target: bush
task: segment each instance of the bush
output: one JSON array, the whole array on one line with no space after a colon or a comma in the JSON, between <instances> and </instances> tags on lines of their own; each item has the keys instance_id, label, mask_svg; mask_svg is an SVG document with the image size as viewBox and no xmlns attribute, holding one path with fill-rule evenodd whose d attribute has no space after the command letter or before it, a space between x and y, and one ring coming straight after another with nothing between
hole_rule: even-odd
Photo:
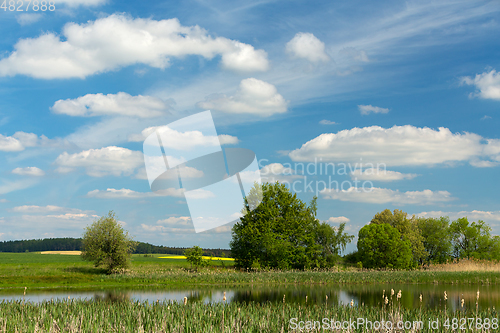
<instances>
[{"instance_id":1,"label":"bush","mask_svg":"<svg viewBox=\"0 0 500 333\"><path fill-rule=\"evenodd\" d=\"M191 267L195 266L195 268L208 266L210 261L208 260L203 260L203 249L198 246L193 247L185 250L184 255L186 256L187 260L191 265Z\"/></svg>"}]
</instances>

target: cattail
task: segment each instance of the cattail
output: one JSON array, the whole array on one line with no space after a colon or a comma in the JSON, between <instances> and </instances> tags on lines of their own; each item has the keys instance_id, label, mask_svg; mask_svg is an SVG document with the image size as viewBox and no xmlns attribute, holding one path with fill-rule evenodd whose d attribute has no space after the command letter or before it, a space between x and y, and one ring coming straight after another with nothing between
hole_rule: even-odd
<instances>
[{"instance_id":1,"label":"cattail","mask_svg":"<svg viewBox=\"0 0 500 333\"><path fill-rule=\"evenodd\" d=\"M328 295L326 295L326 302L328 302Z\"/></svg>"},{"instance_id":2,"label":"cattail","mask_svg":"<svg viewBox=\"0 0 500 333\"><path fill-rule=\"evenodd\" d=\"M395 293L393 289L391 289L391 298L394 294Z\"/></svg>"},{"instance_id":3,"label":"cattail","mask_svg":"<svg viewBox=\"0 0 500 333\"><path fill-rule=\"evenodd\" d=\"M306 303L307 305L308 298L307 294L305 300L306 298Z\"/></svg>"},{"instance_id":4,"label":"cattail","mask_svg":"<svg viewBox=\"0 0 500 333\"><path fill-rule=\"evenodd\" d=\"M397 299L400 299L402 296L402 292L400 289L397 295Z\"/></svg>"},{"instance_id":5,"label":"cattail","mask_svg":"<svg viewBox=\"0 0 500 333\"><path fill-rule=\"evenodd\" d=\"M283 303L285 303L285 294L283 297Z\"/></svg>"},{"instance_id":6,"label":"cattail","mask_svg":"<svg viewBox=\"0 0 500 333\"><path fill-rule=\"evenodd\" d=\"M477 301L479 299L479 295L480 293L478 289L477 294Z\"/></svg>"},{"instance_id":7,"label":"cattail","mask_svg":"<svg viewBox=\"0 0 500 333\"><path fill-rule=\"evenodd\" d=\"M421 303L423 298L421 293L419 298L420 300L420 301Z\"/></svg>"},{"instance_id":8,"label":"cattail","mask_svg":"<svg viewBox=\"0 0 500 333\"><path fill-rule=\"evenodd\" d=\"M464 305L464 299L461 299L461 306L463 309Z\"/></svg>"},{"instance_id":9,"label":"cattail","mask_svg":"<svg viewBox=\"0 0 500 333\"><path fill-rule=\"evenodd\" d=\"M187 299L188 301L187 297L184 297L184 305L187 305Z\"/></svg>"},{"instance_id":10,"label":"cattail","mask_svg":"<svg viewBox=\"0 0 500 333\"><path fill-rule=\"evenodd\" d=\"M445 290L444 293L444 300L447 300L447 294Z\"/></svg>"},{"instance_id":11,"label":"cattail","mask_svg":"<svg viewBox=\"0 0 500 333\"><path fill-rule=\"evenodd\" d=\"M383 299L385 299L385 290L383 290Z\"/></svg>"},{"instance_id":12,"label":"cattail","mask_svg":"<svg viewBox=\"0 0 500 333\"><path fill-rule=\"evenodd\" d=\"M351 303L351 307L355 306L354 305L354 301L352 298L350 305Z\"/></svg>"},{"instance_id":13,"label":"cattail","mask_svg":"<svg viewBox=\"0 0 500 333\"><path fill-rule=\"evenodd\" d=\"M385 298L385 304L387 305L389 301L387 295Z\"/></svg>"},{"instance_id":14,"label":"cattail","mask_svg":"<svg viewBox=\"0 0 500 333\"><path fill-rule=\"evenodd\" d=\"M223 300L225 303L226 299L226 292L224 292L223 296Z\"/></svg>"},{"instance_id":15,"label":"cattail","mask_svg":"<svg viewBox=\"0 0 500 333\"><path fill-rule=\"evenodd\" d=\"M26 288L25 286L24 291L24 297L26 294L27 286Z\"/></svg>"}]
</instances>

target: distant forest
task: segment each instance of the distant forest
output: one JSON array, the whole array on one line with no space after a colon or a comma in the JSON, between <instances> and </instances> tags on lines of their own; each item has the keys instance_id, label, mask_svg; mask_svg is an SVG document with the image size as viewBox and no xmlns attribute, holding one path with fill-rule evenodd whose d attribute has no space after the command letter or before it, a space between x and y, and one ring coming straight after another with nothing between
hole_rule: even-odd
<instances>
[{"instance_id":1,"label":"distant forest","mask_svg":"<svg viewBox=\"0 0 500 333\"><path fill-rule=\"evenodd\" d=\"M26 240L6 241L0 243L0 252L30 252L53 251L80 251L82 247L82 240L79 238L50 238L48 239ZM186 248L158 246L142 242L137 242L137 246L133 254L150 254L154 253L161 254L166 254L183 255ZM203 255L210 256L220 256L231 257L231 251L224 249L203 249L204 251Z\"/></svg>"}]
</instances>

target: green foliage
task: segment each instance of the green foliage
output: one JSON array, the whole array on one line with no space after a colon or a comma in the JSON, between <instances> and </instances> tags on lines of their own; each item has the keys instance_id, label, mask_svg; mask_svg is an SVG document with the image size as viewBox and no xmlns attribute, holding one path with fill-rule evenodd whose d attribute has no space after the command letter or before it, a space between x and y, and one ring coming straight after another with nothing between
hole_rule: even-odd
<instances>
[{"instance_id":1,"label":"green foliage","mask_svg":"<svg viewBox=\"0 0 500 333\"><path fill-rule=\"evenodd\" d=\"M8 241L0 242L0 252L31 252L54 251L79 251L81 248L81 239L69 238L49 238L45 239L21 240L12 241Z\"/></svg>"},{"instance_id":2,"label":"green foliage","mask_svg":"<svg viewBox=\"0 0 500 333\"><path fill-rule=\"evenodd\" d=\"M48 238L46 239L18 240L14 241L0 241L0 252L14 252L19 253L28 251L31 252L54 251L80 251L82 248L82 238ZM178 247L159 246L137 241L133 254L148 254L152 253L161 254L168 254L183 255L186 248ZM221 256L231 257L230 250L222 249L204 249L204 255L211 255L217 257L223 257Z\"/></svg>"},{"instance_id":3,"label":"green foliage","mask_svg":"<svg viewBox=\"0 0 500 333\"><path fill-rule=\"evenodd\" d=\"M451 235L449 229L449 217L441 217L439 218L418 218L418 226L424 239L423 244L427 254L426 263L445 263L451 256L452 247L451 240Z\"/></svg>"},{"instance_id":4,"label":"green foliage","mask_svg":"<svg viewBox=\"0 0 500 333\"><path fill-rule=\"evenodd\" d=\"M236 261L236 266L242 268L257 267L261 268L296 269L304 269L318 267L327 267L333 265L340 252L352 238L343 232L345 225L341 225L337 231L324 222L320 224L316 217L316 197L308 206L288 190L285 185L277 182L273 184L267 183L254 186L245 200L244 216L232 228L231 252ZM260 205L256 198L262 198Z\"/></svg>"},{"instance_id":5,"label":"green foliage","mask_svg":"<svg viewBox=\"0 0 500 333\"><path fill-rule=\"evenodd\" d=\"M452 222L450 226L451 237L453 242L453 253L454 257L459 258L494 259L499 259L500 254L498 251L498 237L492 238L490 233L491 228L482 221L469 223L468 219L465 217Z\"/></svg>"},{"instance_id":6,"label":"green foliage","mask_svg":"<svg viewBox=\"0 0 500 333\"><path fill-rule=\"evenodd\" d=\"M193 247L185 250L184 254L186 257L188 262L197 269L199 268L197 267L203 267L208 266L209 260L203 260L202 255L203 257L203 250L200 246L195 246Z\"/></svg>"},{"instance_id":7,"label":"green foliage","mask_svg":"<svg viewBox=\"0 0 500 333\"><path fill-rule=\"evenodd\" d=\"M332 267L338 260L342 251L344 251L348 243L350 243L354 237L354 235L349 235L344 232L346 223L340 223L339 228L334 228L327 223L323 222L316 227L316 239L318 244L321 245L321 256L325 262L321 266Z\"/></svg>"},{"instance_id":8,"label":"green foliage","mask_svg":"<svg viewBox=\"0 0 500 333\"><path fill-rule=\"evenodd\" d=\"M400 233L397 229L386 223L376 224L372 223L361 228L359 232L357 245L360 258L364 267L369 268L382 268L407 269L411 267L413 259L409 240L402 238Z\"/></svg>"},{"instance_id":9,"label":"green foliage","mask_svg":"<svg viewBox=\"0 0 500 333\"><path fill-rule=\"evenodd\" d=\"M460 218L450 224L448 217L432 218L414 217L408 218L407 213L399 210L391 211L387 209L375 215L370 224L382 225L386 224L391 226L398 230L402 241L409 241L412 253L412 260L410 268L414 268L419 264L444 263L453 256L454 257L460 259L466 258L485 259L489 260L493 259L500 260L500 237L496 236L492 237L490 233L491 228L482 221L469 223L468 218ZM377 267L383 267L381 262Z\"/></svg>"},{"instance_id":10,"label":"green foliage","mask_svg":"<svg viewBox=\"0 0 500 333\"><path fill-rule=\"evenodd\" d=\"M135 246L135 242L131 238L127 232L125 232L118 222L114 213L110 211L107 216L103 216L91 225L87 227L82 240L83 250L81 255L82 259L93 262L96 267L104 266L109 274L129 267L130 256Z\"/></svg>"},{"instance_id":11,"label":"green foliage","mask_svg":"<svg viewBox=\"0 0 500 333\"><path fill-rule=\"evenodd\" d=\"M408 219L407 213L397 209L392 212L387 209L379 213L377 213L371 221L372 224L379 224L386 223L397 229L401 235L401 239L410 243L412 254L412 260L411 267L416 268L419 264L423 262L427 255L425 248L423 243L424 239L418 226L417 220L413 217Z\"/></svg>"}]
</instances>

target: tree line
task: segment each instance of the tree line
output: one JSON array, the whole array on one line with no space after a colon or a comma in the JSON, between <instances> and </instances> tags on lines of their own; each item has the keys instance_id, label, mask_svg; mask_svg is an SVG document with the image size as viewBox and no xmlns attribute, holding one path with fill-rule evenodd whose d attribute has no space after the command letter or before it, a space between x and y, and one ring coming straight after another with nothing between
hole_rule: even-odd
<instances>
[{"instance_id":1,"label":"tree line","mask_svg":"<svg viewBox=\"0 0 500 333\"><path fill-rule=\"evenodd\" d=\"M82 251L82 238L48 238L46 239L18 240L12 241L4 241L0 242L0 252L15 252L19 253L24 252L61 251ZM176 247L158 246L143 242L136 242L136 246L133 252L135 254L150 254L154 253L159 254L183 255L187 248L181 247ZM231 253L230 250L224 249L203 249L203 255L208 256L220 257L221 256L230 257Z\"/></svg>"},{"instance_id":2,"label":"tree line","mask_svg":"<svg viewBox=\"0 0 500 333\"><path fill-rule=\"evenodd\" d=\"M236 267L241 268L307 269L332 267L342 261L355 264L361 267L374 268L412 269L429 263L443 263L453 259L475 259L500 260L500 236L491 236L491 228L482 221L470 222L466 217L450 222L448 217L435 218L410 216L401 210L391 211L387 209L375 215L370 223L361 228L358 234L357 251L347 255L341 260L341 253L355 236L345 233L346 224L341 222L337 228L316 218L317 209L315 197L309 205L305 204L283 184L278 183L255 184L245 200L244 216L233 226L230 244Z\"/></svg>"},{"instance_id":3,"label":"tree line","mask_svg":"<svg viewBox=\"0 0 500 333\"><path fill-rule=\"evenodd\" d=\"M449 217L438 217L440 218L410 216L405 212L396 209L392 212L387 209L374 216L370 223L361 228L358 234L357 251L346 256L346 261L360 263L363 267L372 268L387 267L401 269L408 269L431 263L443 263L455 259L471 259L500 260L500 236L491 236L491 227L480 220L476 222L470 222L466 216L450 222Z\"/></svg>"}]
</instances>

